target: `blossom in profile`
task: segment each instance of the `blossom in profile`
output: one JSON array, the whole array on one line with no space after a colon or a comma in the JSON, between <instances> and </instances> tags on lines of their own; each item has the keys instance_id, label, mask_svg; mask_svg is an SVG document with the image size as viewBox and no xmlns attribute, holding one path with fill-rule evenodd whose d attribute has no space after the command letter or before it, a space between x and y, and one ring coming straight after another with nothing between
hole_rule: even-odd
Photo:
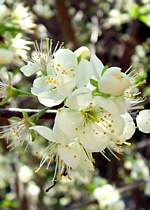
<instances>
[{"instance_id":1,"label":"blossom in profile","mask_svg":"<svg viewBox=\"0 0 150 210\"><path fill-rule=\"evenodd\" d=\"M150 110L146 109L141 111L140 111L136 118L136 122L139 130L142 132L146 133L150 133Z\"/></svg>"},{"instance_id":2,"label":"blossom in profile","mask_svg":"<svg viewBox=\"0 0 150 210\"><path fill-rule=\"evenodd\" d=\"M29 117L25 116L27 117L22 118L22 119L14 117L9 119L10 124L8 125L6 125L0 126L0 138L5 138L8 144L8 149L12 150L13 149L19 146L22 146L26 141L26 147L27 147L29 143L32 139L31 129L30 131L29 128L32 124Z\"/></svg>"},{"instance_id":3,"label":"blossom in profile","mask_svg":"<svg viewBox=\"0 0 150 210\"><path fill-rule=\"evenodd\" d=\"M42 75L42 72L45 76L47 70L47 66L50 61L51 61L53 57L53 53L57 50L58 47L60 47L61 48L63 44L62 44L59 46L59 43L57 43L57 44L53 52L52 53L52 40L48 38L46 40L46 43L41 40L40 44L39 45L37 41L33 42L33 43L35 50L34 54L33 55L28 62L27 65L21 67L20 69L22 73L26 76L30 76L36 73L37 72L41 72ZM44 50L44 49L45 44L46 44L46 49Z\"/></svg>"},{"instance_id":4,"label":"blossom in profile","mask_svg":"<svg viewBox=\"0 0 150 210\"><path fill-rule=\"evenodd\" d=\"M18 56L19 56L23 59L27 59L27 51L31 50L30 49L29 45L32 45L32 42L30 41L26 41L28 40L23 39L23 35L20 33L18 33L15 37L11 38L10 43L11 43L10 47L14 53L15 54Z\"/></svg>"}]
</instances>

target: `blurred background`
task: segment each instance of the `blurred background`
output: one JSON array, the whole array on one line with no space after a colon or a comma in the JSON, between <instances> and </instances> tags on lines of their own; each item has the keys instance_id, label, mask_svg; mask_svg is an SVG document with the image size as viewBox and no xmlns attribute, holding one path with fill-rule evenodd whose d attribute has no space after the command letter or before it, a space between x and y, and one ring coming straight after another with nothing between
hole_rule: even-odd
<instances>
[{"instance_id":1,"label":"blurred background","mask_svg":"<svg viewBox=\"0 0 150 210\"><path fill-rule=\"evenodd\" d=\"M133 69L138 69L140 73L137 79L139 81L146 79L147 83L140 86L142 92L147 99L144 103L145 108L150 108L150 0L79 0L33 0L19 1L8 0L4 1L0 0L0 75L5 76L8 71L13 79L13 83L16 87L29 91L34 77L27 78L22 75L18 69L26 63L24 62L34 51L31 41L44 39L48 37L52 39L54 48L58 41L64 42L64 46L72 50L76 50L79 46L86 46L101 59L104 65L121 67L122 71L126 71L131 65ZM5 139L0 139L0 210L71 210L75 209L92 210L150 210L150 175L149 171L150 163L150 134L143 134L138 130L131 140L131 147L124 145L124 155L117 155L120 159L120 161L107 151L106 152L111 161L110 163L99 153L93 154L96 161L95 166L95 172L89 174L88 178L83 180L74 172L72 182L65 177L54 187L46 194L45 189L50 186L54 170L53 164L48 172L44 166L38 173L34 173L40 162L36 156L36 152L48 145L45 139L39 138L33 145L29 145L24 154L25 145L11 151L7 148L7 143ZM43 107L36 100L25 97L9 101L10 102L0 107L6 109L10 107L21 108L31 108L38 109ZM46 119L39 122L49 126L53 125L53 120ZM8 122L6 117L0 117L0 127Z\"/></svg>"}]
</instances>

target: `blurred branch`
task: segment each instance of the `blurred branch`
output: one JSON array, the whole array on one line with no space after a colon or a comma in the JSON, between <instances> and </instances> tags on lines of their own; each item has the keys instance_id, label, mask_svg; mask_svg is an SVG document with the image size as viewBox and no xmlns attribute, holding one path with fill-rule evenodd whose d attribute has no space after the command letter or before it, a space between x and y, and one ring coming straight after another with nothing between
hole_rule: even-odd
<instances>
[{"instance_id":1,"label":"blurred branch","mask_svg":"<svg viewBox=\"0 0 150 210\"><path fill-rule=\"evenodd\" d=\"M75 43L75 38L74 34L75 34L71 24L71 19L68 12L68 7L66 5L67 1L65 0L64 1L56 0L55 3L56 8L58 13L60 24L62 28L64 36L66 40L64 41L69 42L71 42L75 48L76 41Z\"/></svg>"},{"instance_id":2,"label":"blurred branch","mask_svg":"<svg viewBox=\"0 0 150 210\"><path fill-rule=\"evenodd\" d=\"M131 57L134 53L136 45L140 42L139 39L138 34L140 25L141 25L139 21L136 19L137 20L133 20L130 24L129 27L128 31L129 29L129 35L130 35L129 39L125 42L124 50L120 64L121 68L122 66L123 71L127 70L130 66L131 61Z\"/></svg>"},{"instance_id":3,"label":"blurred branch","mask_svg":"<svg viewBox=\"0 0 150 210\"><path fill-rule=\"evenodd\" d=\"M125 193L124 192L132 190L140 187L146 184L146 181L142 181L144 180L140 181L131 185L127 186L124 186L119 189L120 194L121 193Z\"/></svg>"}]
</instances>

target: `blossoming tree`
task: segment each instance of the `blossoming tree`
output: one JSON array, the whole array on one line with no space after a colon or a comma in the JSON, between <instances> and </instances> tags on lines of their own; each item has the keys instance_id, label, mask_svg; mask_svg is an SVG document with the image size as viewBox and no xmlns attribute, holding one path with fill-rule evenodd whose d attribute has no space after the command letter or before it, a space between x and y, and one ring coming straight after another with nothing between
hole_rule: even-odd
<instances>
[{"instance_id":1,"label":"blossoming tree","mask_svg":"<svg viewBox=\"0 0 150 210\"><path fill-rule=\"evenodd\" d=\"M19 197L21 192L20 186L26 187L30 194L38 196L43 195L43 186L44 180L42 176L50 180L50 187L46 188L46 192L59 185L67 180L67 185L74 185L77 179L81 183L86 183L90 189L90 182L93 183L92 196L99 209L125 209L126 205L123 199L121 199L121 193L125 191L124 188L118 189L106 179L92 179L97 172L96 167L99 160L95 157L99 153L110 163L112 159L122 160L121 154L128 154L132 141L138 130L146 135L150 133L150 109L143 107L146 99L141 92L140 88L146 81L141 75L141 71L133 67L129 67L125 70L116 65L112 65L102 62L93 48L94 45L90 46L79 46L75 49L66 47L64 43L58 42L55 47L51 38L48 38L32 42L25 37L26 34L32 34L36 26L33 20L33 14L29 12L29 8L20 3L14 4L12 8L7 1L1 1L0 7L4 11L0 21L2 28L0 31L2 43L0 50L0 94L1 102L0 117L6 119L0 127L0 138L3 140L2 151L16 156L17 152L23 149L24 157L27 157L27 162L32 162L37 163L33 171L28 167L20 167L19 174L16 168L16 163L12 164L17 175L15 179ZM142 180L138 186L144 186L144 193L149 196L149 184L150 176L147 166L141 157L139 162L133 161L134 168L126 162L124 167L131 170L131 180ZM27 199L25 192L22 195L19 208L23 208L23 199ZM140 173L137 166L139 165L145 168L145 173ZM141 11L136 3L132 9L133 11L139 9L139 15ZM34 47L34 52L27 56L27 51ZM51 3L59 10L58 1ZM39 11L38 3L32 10ZM34 183L30 182L33 176L36 177ZM43 199L40 204L41 209L44 205ZM51 17L51 12L44 18ZM38 164L35 155L40 159ZM91 43L94 44L93 38L91 36ZM22 110L18 107L23 103ZM112 20L111 13L108 22ZM27 179L22 177L27 173ZM14 71L9 69L13 65ZM40 182L36 184L38 178ZM38 199L34 202L38 203ZM23 184L20 184L20 179ZM112 154L111 158L109 152Z\"/></svg>"}]
</instances>

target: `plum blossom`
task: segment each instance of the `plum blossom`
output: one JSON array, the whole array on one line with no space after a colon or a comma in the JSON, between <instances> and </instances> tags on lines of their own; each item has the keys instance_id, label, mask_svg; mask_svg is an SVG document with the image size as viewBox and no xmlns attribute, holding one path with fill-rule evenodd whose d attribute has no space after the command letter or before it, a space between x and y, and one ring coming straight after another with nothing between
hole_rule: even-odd
<instances>
[{"instance_id":1,"label":"plum blossom","mask_svg":"<svg viewBox=\"0 0 150 210\"><path fill-rule=\"evenodd\" d=\"M119 136L123 134L125 123L124 118L119 115L114 116L110 113L101 108L99 104L97 103L98 97L92 98L92 93L89 89L85 87L86 88L81 88L74 91L67 99L65 105L69 108L63 107L65 108L60 109L56 116L55 120L55 124L67 135L71 138L78 137L86 150L92 152L96 152L103 151L109 144L113 135L115 136Z\"/></svg>"},{"instance_id":2,"label":"plum blossom","mask_svg":"<svg viewBox=\"0 0 150 210\"><path fill-rule=\"evenodd\" d=\"M47 169L48 169L51 163L55 160L56 163L54 176L53 180L57 179L55 178L61 179L61 171L63 166L65 166L67 170L69 177L67 178L71 179L70 176L70 168L74 170L77 170L84 178L86 175L86 173L89 169L89 171L93 171L92 157L89 156L91 155L87 153L82 146L77 138L68 140L67 141L68 137L62 134L60 139L60 133L57 132L57 133L50 129L50 128L42 126L34 126L29 129L32 129L36 131L42 136L49 141L49 145L48 146L40 155L41 160L40 165L37 171L43 166L46 161L47 163Z\"/></svg>"},{"instance_id":3,"label":"plum blossom","mask_svg":"<svg viewBox=\"0 0 150 210\"><path fill-rule=\"evenodd\" d=\"M85 86L88 82L93 72L92 66L91 66L90 62L85 59L83 59L78 63L77 59L75 55L71 50L65 49L60 49L55 53L53 54L54 58L48 63L47 68L47 74L46 76L42 76L35 79L33 83L33 87L31 88L31 92L38 97L40 103L48 107L51 107L59 104L63 102L67 96L68 97L71 94L74 89Z\"/></svg>"},{"instance_id":4,"label":"plum blossom","mask_svg":"<svg viewBox=\"0 0 150 210\"><path fill-rule=\"evenodd\" d=\"M125 203L120 199L120 195L119 190L118 190L113 186L109 184L107 184L101 187L98 187L94 190L93 195L98 202L101 209L112 210L124 210L125 208Z\"/></svg>"},{"instance_id":5,"label":"plum blossom","mask_svg":"<svg viewBox=\"0 0 150 210\"><path fill-rule=\"evenodd\" d=\"M36 73L37 72L46 73L46 69L48 64L52 59L53 58L52 47L52 40L48 38L46 40L46 49L44 52L43 48L44 48L42 39L39 46L37 41L33 42L34 48L35 48L35 52L34 54L28 63L24 66L20 68L21 72L26 76L30 76ZM54 50L54 53L57 50L58 46L58 44L57 44ZM60 47L61 48L63 44L61 44Z\"/></svg>"}]
</instances>

